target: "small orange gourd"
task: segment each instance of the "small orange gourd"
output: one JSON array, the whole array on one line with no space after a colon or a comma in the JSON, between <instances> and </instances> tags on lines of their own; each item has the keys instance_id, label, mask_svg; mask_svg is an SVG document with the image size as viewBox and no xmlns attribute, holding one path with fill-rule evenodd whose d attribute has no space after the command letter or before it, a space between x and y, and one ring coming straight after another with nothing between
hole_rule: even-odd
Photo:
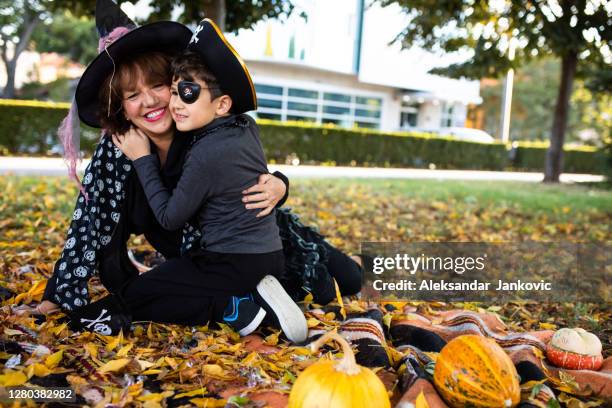
<instances>
[{"instance_id":1,"label":"small orange gourd","mask_svg":"<svg viewBox=\"0 0 612 408\"><path fill-rule=\"evenodd\" d=\"M341 360L321 360L311 365L299 375L291 390L288 404L288 408L370 408L375 407L390 408L390 403L387 391L381 380L371 370L356 363L354 354L348 342L334 331L325 334L311 345L311 349L314 353L324 344L333 339L341 345L344 355Z\"/></svg>"},{"instance_id":2,"label":"small orange gourd","mask_svg":"<svg viewBox=\"0 0 612 408\"><path fill-rule=\"evenodd\" d=\"M456 408L469 406L474 407L508 408L516 406L520 401L520 388L517 372L510 358L496 342L483 336L473 335L463 335L455 338L444 346L437 358L434 373L434 383L438 391L450 406Z\"/></svg>"}]
</instances>

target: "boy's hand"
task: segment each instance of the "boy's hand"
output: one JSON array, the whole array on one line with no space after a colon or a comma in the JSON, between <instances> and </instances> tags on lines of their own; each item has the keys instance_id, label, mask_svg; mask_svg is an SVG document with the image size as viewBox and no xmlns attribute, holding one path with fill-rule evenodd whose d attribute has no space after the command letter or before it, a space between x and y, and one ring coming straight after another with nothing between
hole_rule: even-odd
<instances>
[{"instance_id":1,"label":"boy's hand","mask_svg":"<svg viewBox=\"0 0 612 408\"><path fill-rule=\"evenodd\" d=\"M242 201L247 204L244 206L248 209L264 208L257 215L258 218L270 214L277 204L285 195L286 187L282 180L270 174L263 174L259 176L258 184L257 184L242 192L244 196L243 195Z\"/></svg>"},{"instance_id":2,"label":"boy's hand","mask_svg":"<svg viewBox=\"0 0 612 408\"><path fill-rule=\"evenodd\" d=\"M134 161L141 157L149 155L151 153L150 148L150 143L148 137L140 129L132 128L122 135L118 134L112 134L113 143L131 160Z\"/></svg>"}]
</instances>

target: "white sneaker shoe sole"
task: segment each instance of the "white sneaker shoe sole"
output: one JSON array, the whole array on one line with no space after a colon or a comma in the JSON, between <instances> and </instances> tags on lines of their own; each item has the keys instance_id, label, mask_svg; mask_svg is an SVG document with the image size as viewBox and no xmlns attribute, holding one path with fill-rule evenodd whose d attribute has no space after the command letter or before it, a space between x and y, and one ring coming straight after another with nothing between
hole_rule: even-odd
<instances>
[{"instance_id":1,"label":"white sneaker shoe sole","mask_svg":"<svg viewBox=\"0 0 612 408\"><path fill-rule=\"evenodd\" d=\"M257 292L275 313L281 326L282 331L289 340L295 343L302 342L307 339L308 331L307 323L303 313L297 305L286 292L278 280L271 275L267 275L261 280L257 286Z\"/></svg>"}]
</instances>

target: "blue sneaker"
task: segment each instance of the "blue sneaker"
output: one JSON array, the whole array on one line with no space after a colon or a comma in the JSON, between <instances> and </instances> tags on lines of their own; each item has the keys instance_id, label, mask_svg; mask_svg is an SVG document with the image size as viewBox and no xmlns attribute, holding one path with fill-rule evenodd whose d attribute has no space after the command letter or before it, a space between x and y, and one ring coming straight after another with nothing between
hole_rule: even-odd
<instances>
[{"instance_id":1,"label":"blue sneaker","mask_svg":"<svg viewBox=\"0 0 612 408\"><path fill-rule=\"evenodd\" d=\"M223 321L231 326L242 336L247 336L257 329L264 319L266 315L266 311L253 301L252 296L248 295L249 296L242 297L232 296L224 313Z\"/></svg>"}]
</instances>

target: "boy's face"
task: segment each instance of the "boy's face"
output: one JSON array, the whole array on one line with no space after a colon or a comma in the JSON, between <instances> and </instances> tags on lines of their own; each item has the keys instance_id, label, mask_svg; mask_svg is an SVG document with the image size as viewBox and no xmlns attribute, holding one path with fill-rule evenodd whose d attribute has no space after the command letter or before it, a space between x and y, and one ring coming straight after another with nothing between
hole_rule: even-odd
<instances>
[{"instance_id":1,"label":"boy's face","mask_svg":"<svg viewBox=\"0 0 612 408\"><path fill-rule=\"evenodd\" d=\"M206 82L196 78L193 82L197 83L200 87L199 97L192 103L185 103L179 95L179 83L183 80L179 78L173 81L171 88L171 95L169 108L178 130L183 131L188 131L200 128L210 123L217 117L226 115L231 107L231 98L227 95L223 95L211 100L211 94Z\"/></svg>"}]
</instances>

